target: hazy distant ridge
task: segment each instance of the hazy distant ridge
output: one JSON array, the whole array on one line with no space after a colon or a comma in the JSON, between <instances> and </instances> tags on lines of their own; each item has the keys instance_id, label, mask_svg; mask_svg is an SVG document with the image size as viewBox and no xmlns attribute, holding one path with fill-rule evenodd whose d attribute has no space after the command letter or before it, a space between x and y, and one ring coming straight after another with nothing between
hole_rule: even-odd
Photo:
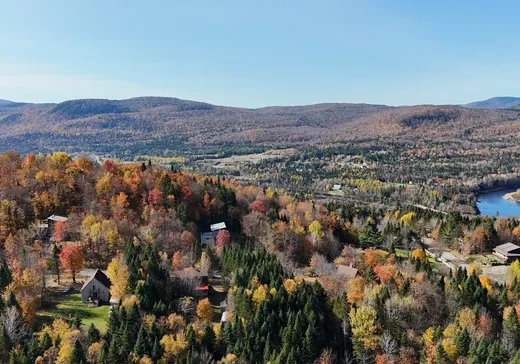
<instances>
[{"instance_id":1,"label":"hazy distant ridge","mask_svg":"<svg viewBox=\"0 0 520 364\"><path fill-rule=\"evenodd\" d=\"M520 104L520 97L495 97L486 100L473 102L467 104L463 106L469 108L484 109L508 109L516 107Z\"/></svg>"}]
</instances>

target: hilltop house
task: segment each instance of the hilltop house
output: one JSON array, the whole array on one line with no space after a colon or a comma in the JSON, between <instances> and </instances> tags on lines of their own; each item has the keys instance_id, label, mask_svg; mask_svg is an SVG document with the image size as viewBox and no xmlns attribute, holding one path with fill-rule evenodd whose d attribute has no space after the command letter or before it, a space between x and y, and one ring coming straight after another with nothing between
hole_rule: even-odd
<instances>
[{"instance_id":1,"label":"hilltop house","mask_svg":"<svg viewBox=\"0 0 520 364\"><path fill-rule=\"evenodd\" d=\"M511 263L512 261L520 259L520 247L512 243L508 243L497 246L493 250L493 255L503 263Z\"/></svg>"},{"instance_id":2,"label":"hilltop house","mask_svg":"<svg viewBox=\"0 0 520 364\"><path fill-rule=\"evenodd\" d=\"M57 215L52 214L54 215L49 216L44 222L44 226L45 226L47 230L46 237L48 242L50 242L54 241L54 237L55 227L57 223L65 223L68 219L69 218Z\"/></svg>"},{"instance_id":3,"label":"hilltop house","mask_svg":"<svg viewBox=\"0 0 520 364\"><path fill-rule=\"evenodd\" d=\"M110 289L111 283L108 277L102 271L98 269L92 275L83 285L81 289L81 300L85 303L90 301L100 303L109 303L110 299Z\"/></svg>"}]
</instances>

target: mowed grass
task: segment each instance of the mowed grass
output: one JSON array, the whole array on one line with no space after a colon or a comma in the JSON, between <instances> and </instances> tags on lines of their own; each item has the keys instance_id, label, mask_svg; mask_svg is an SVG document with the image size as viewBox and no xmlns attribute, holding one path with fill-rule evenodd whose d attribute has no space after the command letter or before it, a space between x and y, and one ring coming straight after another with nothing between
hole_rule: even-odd
<instances>
[{"instance_id":1,"label":"mowed grass","mask_svg":"<svg viewBox=\"0 0 520 364\"><path fill-rule=\"evenodd\" d=\"M399 248L396 248L395 251L395 255L402 258L408 258L410 255L411 257L411 251ZM433 257L429 255L427 255L427 258L428 260L435 268L438 263L438 261Z\"/></svg>"},{"instance_id":2,"label":"mowed grass","mask_svg":"<svg viewBox=\"0 0 520 364\"><path fill-rule=\"evenodd\" d=\"M37 320L38 326L42 326L45 324L51 324L54 319L59 318L66 320L70 320L77 316L81 319L82 326L87 327L92 323L102 332L106 332L106 322L109 310L109 305L105 305L97 307L90 308L88 304L81 302L80 293L64 294L53 293L52 295L46 297L45 304L38 313Z\"/></svg>"}]
</instances>

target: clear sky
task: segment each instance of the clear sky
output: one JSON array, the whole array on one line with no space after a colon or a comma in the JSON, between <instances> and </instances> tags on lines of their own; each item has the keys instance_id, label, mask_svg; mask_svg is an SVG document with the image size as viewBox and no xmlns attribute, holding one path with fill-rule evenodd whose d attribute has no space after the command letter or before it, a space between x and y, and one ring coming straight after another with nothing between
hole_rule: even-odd
<instances>
[{"instance_id":1,"label":"clear sky","mask_svg":"<svg viewBox=\"0 0 520 364\"><path fill-rule=\"evenodd\" d=\"M269 105L291 105L324 102L360 102L396 105L462 103L498 96L520 96L520 3L516 0L493 1L345 0L333 1L207 0L165 1L109 0L3 0L0 4L0 99L37 102L56 102L79 98L122 98L151 95L169 96L234 106L257 107Z\"/></svg>"}]
</instances>

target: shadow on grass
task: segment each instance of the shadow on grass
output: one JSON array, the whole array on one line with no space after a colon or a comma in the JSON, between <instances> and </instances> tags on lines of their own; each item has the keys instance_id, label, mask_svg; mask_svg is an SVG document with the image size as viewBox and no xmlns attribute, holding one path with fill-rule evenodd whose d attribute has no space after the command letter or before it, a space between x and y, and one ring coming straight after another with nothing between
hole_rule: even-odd
<instances>
[{"instance_id":1,"label":"shadow on grass","mask_svg":"<svg viewBox=\"0 0 520 364\"><path fill-rule=\"evenodd\" d=\"M51 325L54 319L60 318L68 321L73 319L77 316L81 321L83 325L89 325L92 321L98 328L102 329L105 324L105 320L108 313L108 306L103 306L92 308L87 304L81 302L81 297L79 293L61 293L49 292L45 298L43 306L40 309L38 313L37 326L39 328L46 324Z\"/></svg>"}]
</instances>

